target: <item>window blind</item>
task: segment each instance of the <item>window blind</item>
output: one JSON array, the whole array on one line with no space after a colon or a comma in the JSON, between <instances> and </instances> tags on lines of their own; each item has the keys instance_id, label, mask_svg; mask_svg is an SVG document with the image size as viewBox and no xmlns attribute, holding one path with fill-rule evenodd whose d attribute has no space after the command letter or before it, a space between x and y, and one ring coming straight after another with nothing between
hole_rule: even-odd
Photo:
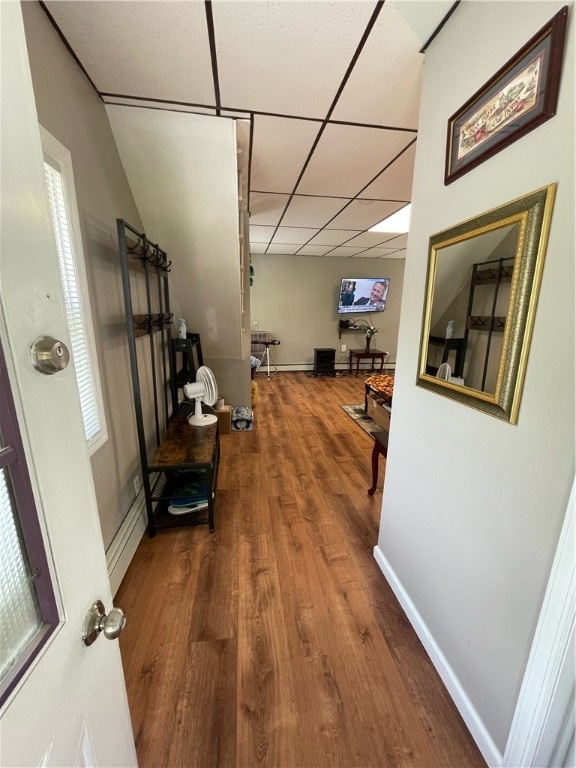
<instances>
[{"instance_id":1,"label":"window blind","mask_svg":"<svg viewBox=\"0 0 576 768\"><path fill-rule=\"evenodd\" d=\"M86 438L89 446L100 436L102 429L102 421L94 368L92 363L81 294L70 234L63 180L60 171L45 161L44 166L62 281L73 356L75 366Z\"/></svg>"}]
</instances>

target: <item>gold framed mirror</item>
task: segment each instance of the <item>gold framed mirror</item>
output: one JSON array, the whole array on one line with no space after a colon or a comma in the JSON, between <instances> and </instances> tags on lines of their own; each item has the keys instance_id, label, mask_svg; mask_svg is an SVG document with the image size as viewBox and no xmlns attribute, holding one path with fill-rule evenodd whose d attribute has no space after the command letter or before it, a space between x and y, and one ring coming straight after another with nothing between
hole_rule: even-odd
<instances>
[{"instance_id":1,"label":"gold framed mirror","mask_svg":"<svg viewBox=\"0 0 576 768\"><path fill-rule=\"evenodd\" d=\"M417 385L483 411L513 424L517 421L553 206L556 184L549 185L434 235L429 240L428 266L420 348L420 359Z\"/></svg>"}]
</instances>

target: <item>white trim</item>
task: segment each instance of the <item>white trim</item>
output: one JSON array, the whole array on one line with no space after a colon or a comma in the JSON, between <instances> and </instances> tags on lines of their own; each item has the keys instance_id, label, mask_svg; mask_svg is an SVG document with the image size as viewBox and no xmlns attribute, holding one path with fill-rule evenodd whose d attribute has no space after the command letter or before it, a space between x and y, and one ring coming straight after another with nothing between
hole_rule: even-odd
<instances>
[{"instance_id":1,"label":"white trim","mask_svg":"<svg viewBox=\"0 0 576 768\"><path fill-rule=\"evenodd\" d=\"M502 756L460 682L415 606L380 548L376 546L373 551L377 563L401 605L406 615L422 643L435 668L439 674L470 732L488 765L498 768L502 765Z\"/></svg>"},{"instance_id":2,"label":"white trim","mask_svg":"<svg viewBox=\"0 0 576 768\"><path fill-rule=\"evenodd\" d=\"M81 232L72 160L70 151L53 136L41 125L39 125L40 134L43 152L59 165L65 192L67 215L71 241L74 252L74 261L82 304L82 313L86 334L86 342L88 346L98 409L100 421L100 432L92 440L87 441L88 455L92 456L108 439L107 427L95 339L89 289L86 272L85 256Z\"/></svg>"},{"instance_id":3,"label":"white trim","mask_svg":"<svg viewBox=\"0 0 576 768\"><path fill-rule=\"evenodd\" d=\"M565 663L572 642L576 620L576 566L574 552L575 533L576 479L572 490L554 561L517 704L505 752L503 765L512 767L550 764L547 760L552 755L544 756L540 748L544 738L553 744L561 733L566 707L551 709L556 700L554 696L561 695L561 685L566 668Z\"/></svg>"},{"instance_id":4,"label":"white trim","mask_svg":"<svg viewBox=\"0 0 576 768\"><path fill-rule=\"evenodd\" d=\"M275 373L274 367L278 369L278 372L290 371L297 372L313 372L314 368L314 363L286 364L278 363L274 364L271 360L270 364L271 374ZM373 372L369 363L361 363L359 370L360 373L379 373L379 365ZM335 362L335 370L341 372L348 372L349 368L349 363L343 363ZM255 376L257 381L259 376L263 376L267 377L267 366L263 362ZM383 372L395 369L395 363L389 363L384 365ZM355 363L351 372L354 374L356 368Z\"/></svg>"},{"instance_id":5,"label":"white trim","mask_svg":"<svg viewBox=\"0 0 576 768\"><path fill-rule=\"evenodd\" d=\"M106 559L112 597L114 597L127 570L147 527L147 517L144 490L141 489L132 504L122 524L106 552Z\"/></svg>"}]
</instances>

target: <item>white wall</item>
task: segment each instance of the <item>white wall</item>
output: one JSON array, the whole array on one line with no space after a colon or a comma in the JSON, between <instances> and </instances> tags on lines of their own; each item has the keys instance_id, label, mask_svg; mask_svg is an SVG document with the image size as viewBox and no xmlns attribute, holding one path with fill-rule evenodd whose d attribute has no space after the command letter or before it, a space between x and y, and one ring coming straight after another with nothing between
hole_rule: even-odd
<instances>
[{"instance_id":1,"label":"white wall","mask_svg":"<svg viewBox=\"0 0 576 768\"><path fill-rule=\"evenodd\" d=\"M371 319L379 330L372 342L373 347L389 352L391 361L395 361L405 259L332 258L326 257L272 256L252 255L252 264L255 270L254 286L251 290L251 315L253 331L269 331L282 343L272 351L277 366L312 367L315 347L337 349L336 362L344 364L349 357L339 351L342 343L349 347L364 348L364 337L360 333L343 331L339 340L337 309L342 278L387 277L391 280L386 308L383 314L372 313ZM357 316L367 320L368 312ZM349 319L355 316L345 315Z\"/></svg>"},{"instance_id":2,"label":"white wall","mask_svg":"<svg viewBox=\"0 0 576 768\"><path fill-rule=\"evenodd\" d=\"M490 763L497 764L504 749L570 491L574 470L574 70L573 21L570 17L557 116L445 188L443 180L447 119L481 86L562 6L555 2L463 2L427 52L414 183L412 229L409 238L399 338L394 407L378 546L375 557L409 610L428 648L435 649L436 659L463 714ZM516 427L415 386L429 235L552 182L559 182L518 423Z\"/></svg>"},{"instance_id":3,"label":"white wall","mask_svg":"<svg viewBox=\"0 0 576 768\"><path fill-rule=\"evenodd\" d=\"M189 331L200 333L205 364L214 370L222 395L233 405L250 405L250 387L249 344L243 344L240 298L240 260L236 132L234 120L192 114L108 105L106 108L121 158L147 233L161 244L173 261L169 291L177 298Z\"/></svg>"},{"instance_id":4,"label":"white wall","mask_svg":"<svg viewBox=\"0 0 576 768\"><path fill-rule=\"evenodd\" d=\"M24 2L22 10L39 122L71 152L83 244L109 439L91 458L92 468L104 543L107 549L121 526L134 499L134 476L141 473L138 449L124 317L124 308L115 218L124 217L135 227L141 226L140 217L121 163L103 104L65 47L38 3Z\"/></svg>"}]
</instances>

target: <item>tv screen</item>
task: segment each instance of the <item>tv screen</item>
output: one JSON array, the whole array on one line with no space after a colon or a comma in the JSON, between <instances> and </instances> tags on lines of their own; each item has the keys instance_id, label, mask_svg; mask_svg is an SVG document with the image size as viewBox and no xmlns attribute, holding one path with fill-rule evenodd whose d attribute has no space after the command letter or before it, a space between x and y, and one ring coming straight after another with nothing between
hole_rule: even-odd
<instances>
[{"instance_id":1,"label":"tv screen","mask_svg":"<svg viewBox=\"0 0 576 768\"><path fill-rule=\"evenodd\" d=\"M338 314L384 311L386 303L390 280L389 278L344 278L341 282L338 307Z\"/></svg>"}]
</instances>

